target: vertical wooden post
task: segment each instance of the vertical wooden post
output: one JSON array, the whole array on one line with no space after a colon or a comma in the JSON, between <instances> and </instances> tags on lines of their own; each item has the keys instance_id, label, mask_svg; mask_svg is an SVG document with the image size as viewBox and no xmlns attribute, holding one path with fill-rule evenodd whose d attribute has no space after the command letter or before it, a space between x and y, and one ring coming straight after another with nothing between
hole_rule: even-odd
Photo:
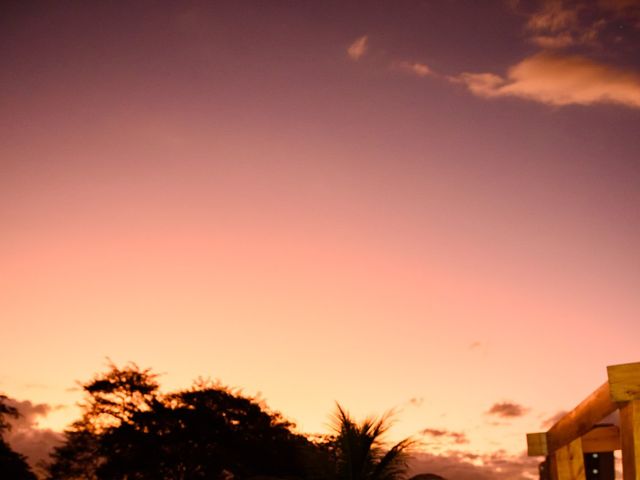
<instances>
[{"instance_id":1,"label":"vertical wooden post","mask_svg":"<svg viewBox=\"0 0 640 480\"><path fill-rule=\"evenodd\" d=\"M623 474L623 480L640 480L640 400L632 400L621 405L620 410L620 428L622 452Z\"/></svg>"},{"instance_id":2,"label":"vertical wooden post","mask_svg":"<svg viewBox=\"0 0 640 480\"><path fill-rule=\"evenodd\" d=\"M549 461L549 472L551 480L557 480L559 479L558 474L558 464L556 456L556 453L553 453L548 457Z\"/></svg>"},{"instance_id":3,"label":"vertical wooden post","mask_svg":"<svg viewBox=\"0 0 640 480\"><path fill-rule=\"evenodd\" d=\"M584 459L582 447L582 442L579 437L568 445L562 447L555 452L557 475L557 480L586 480L584 464Z\"/></svg>"}]
</instances>

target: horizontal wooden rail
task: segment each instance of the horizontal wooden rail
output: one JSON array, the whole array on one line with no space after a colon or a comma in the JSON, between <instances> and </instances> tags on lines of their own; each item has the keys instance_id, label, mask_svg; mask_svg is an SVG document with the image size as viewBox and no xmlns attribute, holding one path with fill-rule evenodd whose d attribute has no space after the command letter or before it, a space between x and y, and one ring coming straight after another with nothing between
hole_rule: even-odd
<instances>
[{"instance_id":1,"label":"horizontal wooden rail","mask_svg":"<svg viewBox=\"0 0 640 480\"><path fill-rule=\"evenodd\" d=\"M621 449L620 432L619 427L615 425L607 425L605 426L597 426L582 437L582 449L585 454L590 453L609 452Z\"/></svg>"}]
</instances>

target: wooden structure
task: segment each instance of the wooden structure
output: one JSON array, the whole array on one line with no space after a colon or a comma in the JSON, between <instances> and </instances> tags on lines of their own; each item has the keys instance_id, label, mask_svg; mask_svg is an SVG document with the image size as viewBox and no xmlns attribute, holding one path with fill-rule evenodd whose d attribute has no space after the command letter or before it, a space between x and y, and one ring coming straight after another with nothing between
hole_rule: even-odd
<instances>
[{"instance_id":1,"label":"wooden structure","mask_svg":"<svg viewBox=\"0 0 640 480\"><path fill-rule=\"evenodd\" d=\"M586 480L584 458L584 454L592 452L611 452L622 449L623 480L640 480L640 362L607 367L608 380L571 411L563 417L547 431L527 434L528 456L548 456L550 466L550 477L554 480ZM620 425L596 426L600 421L617 410L620 414Z\"/></svg>"}]
</instances>

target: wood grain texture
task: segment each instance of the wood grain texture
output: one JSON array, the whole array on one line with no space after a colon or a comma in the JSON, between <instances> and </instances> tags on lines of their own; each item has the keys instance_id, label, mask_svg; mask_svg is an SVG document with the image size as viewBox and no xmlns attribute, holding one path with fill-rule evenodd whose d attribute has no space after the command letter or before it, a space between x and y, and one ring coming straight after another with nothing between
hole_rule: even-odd
<instances>
[{"instance_id":1,"label":"wood grain texture","mask_svg":"<svg viewBox=\"0 0 640 480\"><path fill-rule=\"evenodd\" d=\"M547 456L548 454L546 435L546 432L538 432L534 433L527 433L527 446L528 456Z\"/></svg>"},{"instance_id":2,"label":"wood grain texture","mask_svg":"<svg viewBox=\"0 0 640 480\"><path fill-rule=\"evenodd\" d=\"M557 480L586 480L584 465L584 460L581 439L577 439L569 444L561 447L555 452Z\"/></svg>"},{"instance_id":3,"label":"wood grain texture","mask_svg":"<svg viewBox=\"0 0 640 480\"><path fill-rule=\"evenodd\" d=\"M640 363L631 363L627 364L607 366L608 380L612 400L619 402L625 402L635 400L640 400Z\"/></svg>"},{"instance_id":4,"label":"wood grain texture","mask_svg":"<svg viewBox=\"0 0 640 480\"><path fill-rule=\"evenodd\" d=\"M623 474L623 480L640 480L640 400L634 400L621 406L620 411L620 429L622 452Z\"/></svg>"},{"instance_id":5,"label":"wood grain texture","mask_svg":"<svg viewBox=\"0 0 640 480\"><path fill-rule=\"evenodd\" d=\"M611 425L606 426L596 426L582 437L582 448L584 453L590 453L609 452L621 449L620 434L619 426Z\"/></svg>"}]
</instances>

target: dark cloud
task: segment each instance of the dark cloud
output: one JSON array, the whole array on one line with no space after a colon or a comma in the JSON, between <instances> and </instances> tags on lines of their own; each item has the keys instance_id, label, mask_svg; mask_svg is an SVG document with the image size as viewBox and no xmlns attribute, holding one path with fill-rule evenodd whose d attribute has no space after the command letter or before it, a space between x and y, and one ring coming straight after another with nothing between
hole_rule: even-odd
<instances>
[{"instance_id":1,"label":"dark cloud","mask_svg":"<svg viewBox=\"0 0 640 480\"><path fill-rule=\"evenodd\" d=\"M502 402L496 403L486 412L490 415L495 415L504 418L513 418L520 417L527 413L529 409L519 404L512 402L504 401L506 402Z\"/></svg>"},{"instance_id":2,"label":"dark cloud","mask_svg":"<svg viewBox=\"0 0 640 480\"><path fill-rule=\"evenodd\" d=\"M37 473L41 473L40 465L49 458L49 454L53 447L61 443L63 438L62 434L49 429L39 428L39 420L45 417L52 411L64 407L45 404L35 404L27 400L21 401L9 398L6 403L10 406L15 407L21 415L17 419L8 419L11 428L5 435L5 439L13 449L27 457L29 463Z\"/></svg>"},{"instance_id":3,"label":"dark cloud","mask_svg":"<svg viewBox=\"0 0 640 480\"><path fill-rule=\"evenodd\" d=\"M420 407L424 402L424 398L422 397L413 397L408 400L408 403L412 406L416 407Z\"/></svg>"},{"instance_id":4,"label":"dark cloud","mask_svg":"<svg viewBox=\"0 0 640 480\"><path fill-rule=\"evenodd\" d=\"M538 459L528 457L524 454L517 456L508 455L501 451L488 455L480 455L472 453L457 451L450 451L443 455L435 455L428 453L416 453L410 462L410 475L429 473L439 475L446 479L453 480L529 480L538 478Z\"/></svg>"},{"instance_id":5,"label":"dark cloud","mask_svg":"<svg viewBox=\"0 0 640 480\"><path fill-rule=\"evenodd\" d=\"M458 432L441 429L426 428L419 432L423 435L430 436L438 439L451 441L456 444L464 444L468 443L468 439L463 432Z\"/></svg>"}]
</instances>

